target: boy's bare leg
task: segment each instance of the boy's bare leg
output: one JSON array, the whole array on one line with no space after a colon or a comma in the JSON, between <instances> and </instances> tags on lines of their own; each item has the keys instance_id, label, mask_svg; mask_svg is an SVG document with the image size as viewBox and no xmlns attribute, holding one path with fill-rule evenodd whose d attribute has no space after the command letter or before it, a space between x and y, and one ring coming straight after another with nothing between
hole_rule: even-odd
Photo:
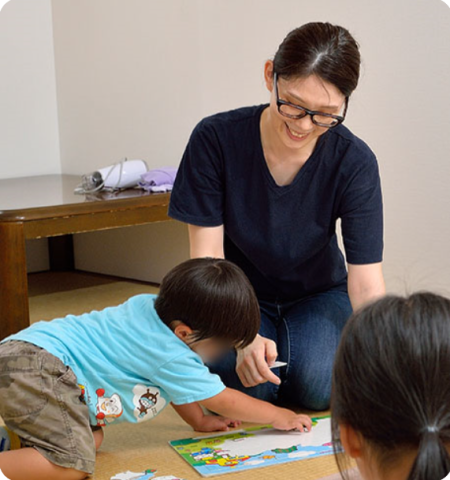
<instances>
[{"instance_id":1,"label":"boy's bare leg","mask_svg":"<svg viewBox=\"0 0 450 480\"><path fill-rule=\"evenodd\" d=\"M102 428L101 428L98 430L93 431L93 433L96 449L97 450L99 449L103 441L104 437L104 432Z\"/></svg>"},{"instance_id":2,"label":"boy's bare leg","mask_svg":"<svg viewBox=\"0 0 450 480\"><path fill-rule=\"evenodd\" d=\"M87 477L86 473L72 469L64 468L53 464L37 451L33 448L24 448L0 453L0 468L2 472L8 479L13 480L81 480Z\"/></svg>"}]
</instances>

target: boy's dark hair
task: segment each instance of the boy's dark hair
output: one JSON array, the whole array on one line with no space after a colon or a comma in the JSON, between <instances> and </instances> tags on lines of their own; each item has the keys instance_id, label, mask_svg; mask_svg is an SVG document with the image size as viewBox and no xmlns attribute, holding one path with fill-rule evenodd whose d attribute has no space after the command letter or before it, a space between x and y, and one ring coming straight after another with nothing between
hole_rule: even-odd
<instances>
[{"instance_id":1,"label":"boy's dark hair","mask_svg":"<svg viewBox=\"0 0 450 480\"><path fill-rule=\"evenodd\" d=\"M446 447L450 442L450 300L441 296L429 293L417 293L406 298L388 295L354 314L345 327L334 365L331 405L332 413L332 430L335 452L342 475L345 479L343 460L340 454L339 423L346 424L362 435L373 451L380 468L387 472L405 452L418 452L407 480L441 480L450 472L450 457Z\"/></svg>"},{"instance_id":2,"label":"boy's dark hair","mask_svg":"<svg viewBox=\"0 0 450 480\"><path fill-rule=\"evenodd\" d=\"M346 97L350 97L351 93L356 89L359 79L361 61L358 44L347 29L329 23L311 22L293 30L288 34L279 47L274 57L274 72L286 79L316 75L323 80L332 84Z\"/></svg>"},{"instance_id":3,"label":"boy's dark hair","mask_svg":"<svg viewBox=\"0 0 450 480\"><path fill-rule=\"evenodd\" d=\"M252 343L258 332L260 325L260 314L259 305L252 286L242 270L234 264L224 259L204 258L195 258L182 263L170 271L164 278L161 285L160 292L155 302L155 308L160 318L166 325L170 326L171 322L178 320L183 322L193 330L195 341L214 337L230 342L235 347L242 348Z\"/></svg>"}]
</instances>

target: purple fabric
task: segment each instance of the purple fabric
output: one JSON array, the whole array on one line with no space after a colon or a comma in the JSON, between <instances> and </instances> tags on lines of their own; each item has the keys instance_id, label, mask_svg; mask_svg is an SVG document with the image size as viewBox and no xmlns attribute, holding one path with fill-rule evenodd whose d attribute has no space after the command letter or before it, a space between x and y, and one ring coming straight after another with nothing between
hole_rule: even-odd
<instances>
[{"instance_id":1,"label":"purple fabric","mask_svg":"<svg viewBox=\"0 0 450 480\"><path fill-rule=\"evenodd\" d=\"M140 185L143 184L150 186L160 186L173 185L177 172L177 168L171 167L165 167L163 168L151 170L141 175L141 179Z\"/></svg>"}]
</instances>

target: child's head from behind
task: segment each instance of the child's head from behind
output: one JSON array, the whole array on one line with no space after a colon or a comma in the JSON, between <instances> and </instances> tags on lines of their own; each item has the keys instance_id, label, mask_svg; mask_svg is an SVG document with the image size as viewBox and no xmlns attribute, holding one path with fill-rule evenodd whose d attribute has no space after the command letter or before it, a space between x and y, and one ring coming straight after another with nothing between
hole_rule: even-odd
<instances>
[{"instance_id":1,"label":"child's head from behind","mask_svg":"<svg viewBox=\"0 0 450 480\"><path fill-rule=\"evenodd\" d=\"M234 264L224 259L198 258L184 262L173 269L165 276L161 284L160 292L155 302L155 308L161 320L173 330L177 336L183 340L205 360L211 360L233 347L245 347L253 341L260 327L260 315L259 306L252 286L242 270Z\"/></svg>"},{"instance_id":2,"label":"child's head from behind","mask_svg":"<svg viewBox=\"0 0 450 480\"><path fill-rule=\"evenodd\" d=\"M356 460L361 473L366 480L442 480L450 470L450 457L447 450L450 446L450 300L430 293L417 293L407 298L395 297L385 297L354 314L345 328L335 360L331 406L332 411L333 435L336 451L342 445L348 454ZM343 470L343 457L338 454L338 462Z\"/></svg>"}]
</instances>

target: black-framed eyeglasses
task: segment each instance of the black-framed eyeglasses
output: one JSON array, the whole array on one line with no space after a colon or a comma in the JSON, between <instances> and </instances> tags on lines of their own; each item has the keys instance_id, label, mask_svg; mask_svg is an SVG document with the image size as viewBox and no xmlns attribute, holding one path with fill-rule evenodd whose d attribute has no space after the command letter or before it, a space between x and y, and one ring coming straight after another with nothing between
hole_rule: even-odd
<instances>
[{"instance_id":1,"label":"black-framed eyeglasses","mask_svg":"<svg viewBox=\"0 0 450 480\"><path fill-rule=\"evenodd\" d=\"M303 118L307 115L311 116L312 122L316 125L327 128L334 128L345 120L348 104L348 97L345 98L345 105L343 115L337 115L321 112L309 110L305 108L280 99L279 99L277 82L278 78L277 73L274 73L274 85L276 97L277 107L280 114L288 118L295 119L299 119Z\"/></svg>"}]
</instances>

